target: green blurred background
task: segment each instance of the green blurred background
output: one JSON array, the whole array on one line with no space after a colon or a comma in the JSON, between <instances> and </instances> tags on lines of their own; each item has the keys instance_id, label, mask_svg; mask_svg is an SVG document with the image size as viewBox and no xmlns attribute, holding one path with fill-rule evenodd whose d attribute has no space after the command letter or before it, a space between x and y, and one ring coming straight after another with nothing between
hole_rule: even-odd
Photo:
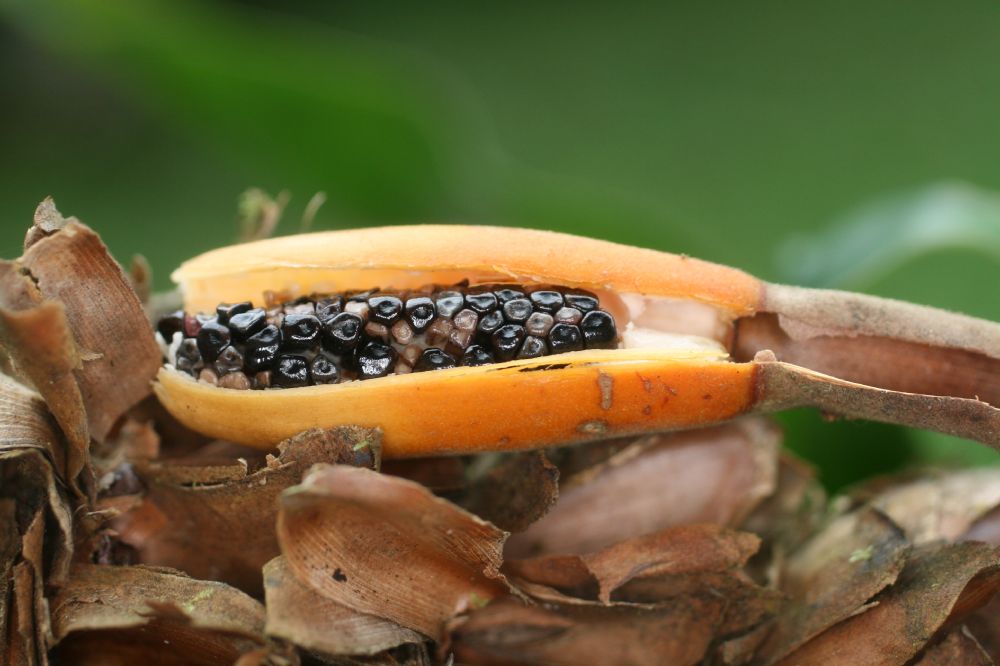
<instances>
[{"instance_id":1,"label":"green blurred background","mask_svg":"<svg viewBox=\"0 0 1000 666\"><path fill-rule=\"evenodd\" d=\"M610 3L205 2L129 0L0 0L0 252L15 257L36 202L51 193L62 210L98 229L120 260L142 252L154 266L158 288L168 287L168 271L186 257L233 240L237 198L249 185L293 195L279 232L293 233L312 194L327 193L314 228L428 221L491 223L557 229L688 254L737 266L770 280L850 288L1000 319L1000 198L1000 30L1000 5L994 2L630 3L627 11ZM783 415L790 446L817 464L833 489L863 476L922 463L991 464L995 454L968 442L874 424L823 422L811 411Z\"/></svg>"}]
</instances>

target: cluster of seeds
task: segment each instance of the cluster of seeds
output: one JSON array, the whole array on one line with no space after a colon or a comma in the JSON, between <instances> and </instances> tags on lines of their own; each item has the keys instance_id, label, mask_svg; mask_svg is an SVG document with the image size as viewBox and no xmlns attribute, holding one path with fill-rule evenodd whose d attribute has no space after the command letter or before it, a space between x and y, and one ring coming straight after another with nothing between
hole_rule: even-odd
<instances>
[{"instance_id":1,"label":"cluster of seeds","mask_svg":"<svg viewBox=\"0 0 1000 666\"><path fill-rule=\"evenodd\" d=\"M590 293L547 287L486 286L470 288L463 285L442 289L432 288L406 293L390 293L377 290L356 293L302 297L266 308L254 308L250 302L218 305L215 315L193 315L179 311L164 316L156 327L168 347L167 360L178 369L206 381L230 388L296 387L463 366L475 366L591 348L617 348L618 336L613 316L600 308L598 298Z\"/></svg>"}]
</instances>

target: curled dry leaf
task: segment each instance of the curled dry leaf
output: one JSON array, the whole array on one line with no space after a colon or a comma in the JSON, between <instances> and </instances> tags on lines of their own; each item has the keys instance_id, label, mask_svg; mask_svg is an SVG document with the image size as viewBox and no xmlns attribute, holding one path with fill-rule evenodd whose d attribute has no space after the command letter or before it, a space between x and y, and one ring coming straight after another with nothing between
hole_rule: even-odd
<instances>
[{"instance_id":1,"label":"curled dry leaf","mask_svg":"<svg viewBox=\"0 0 1000 666\"><path fill-rule=\"evenodd\" d=\"M864 609L872 597L895 582L904 566L909 546L901 530L883 514L873 509L865 508L835 518L821 531L790 556L784 571L781 590L790 596L790 601L777 619L774 627L764 644L757 651L758 659L766 663L778 660L821 632Z\"/></svg>"},{"instance_id":2,"label":"curled dry leaf","mask_svg":"<svg viewBox=\"0 0 1000 666\"><path fill-rule=\"evenodd\" d=\"M305 649L329 655L371 655L405 643L423 643L426 638L387 619L359 612L325 597L298 581L290 570L284 557L279 556L264 566L264 584L267 614L266 634L288 641Z\"/></svg>"},{"instance_id":3,"label":"curled dry leaf","mask_svg":"<svg viewBox=\"0 0 1000 666\"><path fill-rule=\"evenodd\" d=\"M237 464L238 469L229 469L176 466L166 462L138 470L148 490L141 505L118 518L114 524L122 540L137 549L140 562L176 568L198 578L223 581L258 596L262 591L261 567L280 552L274 528L278 508L277 499L281 492L299 482L305 470L319 462L377 466L380 436L377 430L343 427L325 431L318 430L305 432L279 445L279 457L270 460L266 467L247 476L245 466ZM205 484L206 477L214 482Z\"/></svg>"},{"instance_id":4,"label":"curled dry leaf","mask_svg":"<svg viewBox=\"0 0 1000 666\"><path fill-rule=\"evenodd\" d=\"M511 536L506 551L508 557L524 557L538 554L591 552L630 537L657 531L670 526L706 522L735 526L774 488L780 435L774 426L759 418L748 418L722 426L676 434L651 436L634 441L597 466L582 470L563 480L559 499L548 513L522 533Z\"/></svg>"},{"instance_id":5,"label":"curled dry leaf","mask_svg":"<svg viewBox=\"0 0 1000 666\"><path fill-rule=\"evenodd\" d=\"M896 583L874 599L875 603L866 610L843 621L817 636L779 662L784 666L805 666L838 663L893 666L907 662L921 651L946 622L959 622L988 601L1000 588L1000 551L986 544L969 542L956 544L930 544L914 549Z\"/></svg>"},{"instance_id":6,"label":"curled dry leaf","mask_svg":"<svg viewBox=\"0 0 1000 666\"><path fill-rule=\"evenodd\" d=\"M975 638L964 625L950 631L941 641L927 649L921 658L914 662L914 666L993 666L994 662Z\"/></svg>"},{"instance_id":7,"label":"curled dry leaf","mask_svg":"<svg viewBox=\"0 0 1000 666\"><path fill-rule=\"evenodd\" d=\"M53 655L59 664L131 664L138 663L212 665L233 664L241 654L262 646L265 617L263 606L252 598L224 584L191 579L176 571L143 567L118 567L80 564L75 565L68 583L60 589L51 604L53 629L58 644Z\"/></svg>"},{"instance_id":8,"label":"curled dry leaf","mask_svg":"<svg viewBox=\"0 0 1000 666\"><path fill-rule=\"evenodd\" d=\"M412 482L363 469L341 466L317 465L304 478L302 484L283 493L276 527L283 554L296 578L317 593L347 607L391 620L431 637L440 637L445 624L454 616L504 593L507 589L500 574L501 550L506 533Z\"/></svg>"},{"instance_id":9,"label":"curled dry leaf","mask_svg":"<svg viewBox=\"0 0 1000 666\"><path fill-rule=\"evenodd\" d=\"M1000 595L996 595L988 602L965 620L965 624L985 650L995 662L1000 661Z\"/></svg>"},{"instance_id":10,"label":"curled dry leaf","mask_svg":"<svg viewBox=\"0 0 1000 666\"><path fill-rule=\"evenodd\" d=\"M558 498L559 469L549 461L543 452L536 451L517 454L507 457L472 484L460 502L462 506L507 532L521 532L544 515Z\"/></svg>"}]
</instances>

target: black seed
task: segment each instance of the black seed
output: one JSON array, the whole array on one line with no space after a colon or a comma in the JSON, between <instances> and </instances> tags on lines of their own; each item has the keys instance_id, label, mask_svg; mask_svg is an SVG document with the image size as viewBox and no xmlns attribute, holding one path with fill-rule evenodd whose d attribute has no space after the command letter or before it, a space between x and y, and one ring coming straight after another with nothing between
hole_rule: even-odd
<instances>
[{"instance_id":1,"label":"black seed","mask_svg":"<svg viewBox=\"0 0 1000 666\"><path fill-rule=\"evenodd\" d=\"M233 346L227 346L219 355L215 362L214 367L218 375L221 376L228 373L242 370L244 365L244 355Z\"/></svg>"},{"instance_id":2,"label":"black seed","mask_svg":"<svg viewBox=\"0 0 1000 666\"><path fill-rule=\"evenodd\" d=\"M282 355L278 357L271 375L272 386L288 388L307 386L309 382L309 364L304 357L296 355Z\"/></svg>"},{"instance_id":3,"label":"black seed","mask_svg":"<svg viewBox=\"0 0 1000 666\"><path fill-rule=\"evenodd\" d=\"M325 297L317 300L315 306L317 319L318 318L322 324L331 319L343 311L343 299L337 295L332 297Z\"/></svg>"},{"instance_id":4,"label":"black seed","mask_svg":"<svg viewBox=\"0 0 1000 666\"><path fill-rule=\"evenodd\" d=\"M541 290L530 293L530 298L536 309L545 312L554 313L564 305L563 295L557 291L545 290Z\"/></svg>"},{"instance_id":5,"label":"black seed","mask_svg":"<svg viewBox=\"0 0 1000 666\"><path fill-rule=\"evenodd\" d=\"M479 323L478 328L478 333L489 336L493 333L505 323L503 315L499 310L495 310L495 311L484 314Z\"/></svg>"},{"instance_id":6,"label":"black seed","mask_svg":"<svg viewBox=\"0 0 1000 666\"><path fill-rule=\"evenodd\" d=\"M232 304L221 304L217 306L216 310L218 322L223 325L228 324L233 315L248 311L253 307L250 301Z\"/></svg>"},{"instance_id":7,"label":"black seed","mask_svg":"<svg viewBox=\"0 0 1000 666\"><path fill-rule=\"evenodd\" d=\"M525 330L523 326L512 324L501 326L492 336L492 341L496 358L500 362L512 360L516 355L525 336Z\"/></svg>"},{"instance_id":8,"label":"black seed","mask_svg":"<svg viewBox=\"0 0 1000 666\"><path fill-rule=\"evenodd\" d=\"M355 348L361 336L364 323L361 317L355 314L345 312L337 315L331 320L323 324L323 346L330 351L338 354L342 354Z\"/></svg>"},{"instance_id":9,"label":"black seed","mask_svg":"<svg viewBox=\"0 0 1000 666\"><path fill-rule=\"evenodd\" d=\"M459 311L464 305L464 298L462 294L456 291L445 291L437 293L435 303L438 315L449 318Z\"/></svg>"},{"instance_id":10,"label":"black seed","mask_svg":"<svg viewBox=\"0 0 1000 666\"><path fill-rule=\"evenodd\" d=\"M203 324L197 335L197 342L199 351L205 362L210 363L215 361L221 351L230 344L231 336L230 332L227 327L215 321L210 321Z\"/></svg>"},{"instance_id":11,"label":"black seed","mask_svg":"<svg viewBox=\"0 0 1000 666\"><path fill-rule=\"evenodd\" d=\"M389 326L399 319L402 314L403 304L401 300L394 296L377 296L369 299L368 302L370 309L370 318L374 321Z\"/></svg>"},{"instance_id":12,"label":"black seed","mask_svg":"<svg viewBox=\"0 0 1000 666\"><path fill-rule=\"evenodd\" d=\"M467 306L476 312L482 314L493 311L497 308L498 302L496 295L490 292L484 292L465 295L465 299Z\"/></svg>"},{"instance_id":13,"label":"black seed","mask_svg":"<svg viewBox=\"0 0 1000 666\"><path fill-rule=\"evenodd\" d=\"M246 312L236 314L230 317L228 326L235 340L239 342L243 342L248 338L261 330L266 325L266 313L264 309L259 308L250 310Z\"/></svg>"},{"instance_id":14,"label":"black seed","mask_svg":"<svg viewBox=\"0 0 1000 666\"><path fill-rule=\"evenodd\" d=\"M613 317L605 311L596 310L588 313L583 317L580 326L583 333L586 348L615 348L617 343L617 332Z\"/></svg>"},{"instance_id":15,"label":"black seed","mask_svg":"<svg viewBox=\"0 0 1000 666\"><path fill-rule=\"evenodd\" d=\"M432 347L424 350L414 366L413 371L418 372L451 368L456 367L456 361L454 357L439 348Z\"/></svg>"},{"instance_id":16,"label":"black seed","mask_svg":"<svg viewBox=\"0 0 1000 666\"><path fill-rule=\"evenodd\" d=\"M183 310L178 310L160 318L157 324L157 330L168 344L171 342L174 333L183 331L185 314Z\"/></svg>"},{"instance_id":17,"label":"black seed","mask_svg":"<svg viewBox=\"0 0 1000 666\"><path fill-rule=\"evenodd\" d=\"M518 359L525 359L541 357L548 353L548 349L544 339L536 336L529 336L525 338L517 356Z\"/></svg>"},{"instance_id":18,"label":"black seed","mask_svg":"<svg viewBox=\"0 0 1000 666\"><path fill-rule=\"evenodd\" d=\"M317 345L319 340L320 324L316 316L309 314L285 314L281 328L283 341L288 349L308 349Z\"/></svg>"},{"instance_id":19,"label":"black seed","mask_svg":"<svg viewBox=\"0 0 1000 666\"><path fill-rule=\"evenodd\" d=\"M478 366L490 364L495 362L493 356L486 347L479 345L473 345L468 347L463 355L461 364L464 366Z\"/></svg>"},{"instance_id":20,"label":"black seed","mask_svg":"<svg viewBox=\"0 0 1000 666\"><path fill-rule=\"evenodd\" d=\"M358 376L361 380L383 377L391 372L395 363L397 354L393 348L380 342L372 341L364 345L360 350L357 356Z\"/></svg>"},{"instance_id":21,"label":"black seed","mask_svg":"<svg viewBox=\"0 0 1000 666\"><path fill-rule=\"evenodd\" d=\"M363 291L347 293L347 297L349 301L358 302L366 302L373 296L379 292L379 288L376 288Z\"/></svg>"},{"instance_id":22,"label":"black seed","mask_svg":"<svg viewBox=\"0 0 1000 666\"><path fill-rule=\"evenodd\" d=\"M507 288L501 288L494 292L500 305L503 305L515 299L521 299L525 296L524 292L515 289Z\"/></svg>"},{"instance_id":23,"label":"black seed","mask_svg":"<svg viewBox=\"0 0 1000 666\"><path fill-rule=\"evenodd\" d=\"M575 351L583 349L583 336L579 328L574 325L563 323L557 323L552 328L549 334L549 344L553 353L557 353Z\"/></svg>"},{"instance_id":24,"label":"black seed","mask_svg":"<svg viewBox=\"0 0 1000 666\"><path fill-rule=\"evenodd\" d=\"M579 310L584 313L588 313L597 309L599 304L597 298L593 296L584 294L565 294L565 300L568 305Z\"/></svg>"},{"instance_id":25,"label":"black seed","mask_svg":"<svg viewBox=\"0 0 1000 666\"><path fill-rule=\"evenodd\" d=\"M514 323L524 323L533 312L532 302L525 298L518 298L509 301L503 305L503 309L504 315L507 320Z\"/></svg>"},{"instance_id":26,"label":"black seed","mask_svg":"<svg viewBox=\"0 0 1000 666\"><path fill-rule=\"evenodd\" d=\"M333 384L338 382L339 378L339 372L335 363L331 359L321 354L315 357L310 366L310 374L314 384Z\"/></svg>"},{"instance_id":27,"label":"black seed","mask_svg":"<svg viewBox=\"0 0 1000 666\"><path fill-rule=\"evenodd\" d=\"M432 322L436 315L434 303L429 297L415 297L407 300L405 306L405 310L408 321L415 332L422 332Z\"/></svg>"},{"instance_id":28,"label":"black seed","mask_svg":"<svg viewBox=\"0 0 1000 666\"><path fill-rule=\"evenodd\" d=\"M177 349L175 367L181 371L187 372L193 375L196 374L196 370L202 366L202 359L196 341L190 337L182 341Z\"/></svg>"},{"instance_id":29,"label":"black seed","mask_svg":"<svg viewBox=\"0 0 1000 666\"><path fill-rule=\"evenodd\" d=\"M259 332L248 338L245 351L245 365L249 373L256 373L269 369L276 357L281 344L281 333L275 325L267 325Z\"/></svg>"}]
</instances>

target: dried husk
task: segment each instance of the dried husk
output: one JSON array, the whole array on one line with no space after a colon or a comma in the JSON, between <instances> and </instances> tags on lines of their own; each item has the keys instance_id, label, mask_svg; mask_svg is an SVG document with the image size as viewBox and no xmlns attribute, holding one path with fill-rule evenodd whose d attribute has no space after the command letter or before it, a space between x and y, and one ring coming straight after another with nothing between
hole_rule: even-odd
<instances>
[{"instance_id":1,"label":"dried husk","mask_svg":"<svg viewBox=\"0 0 1000 666\"><path fill-rule=\"evenodd\" d=\"M445 623L457 614L505 593L507 589L499 572L502 547L506 533L411 482L362 469L343 466L317 465L304 477L302 484L281 494L277 531L282 552L296 578L310 589L338 603L361 612L382 617L434 638L441 637Z\"/></svg>"},{"instance_id":2,"label":"dried husk","mask_svg":"<svg viewBox=\"0 0 1000 666\"><path fill-rule=\"evenodd\" d=\"M914 666L993 666L994 662L975 638L966 627L960 626L951 631L938 643L929 647L919 659L914 662Z\"/></svg>"},{"instance_id":3,"label":"dried husk","mask_svg":"<svg viewBox=\"0 0 1000 666\"><path fill-rule=\"evenodd\" d=\"M280 493L300 482L303 472L320 462L376 467L379 459L380 433L374 429L346 428L308 431L279 444L279 456L268 460L266 467L248 475L246 465L233 460L230 466L187 466L169 462L140 466L136 469L147 490L140 504L115 520L114 525L122 541L136 549L139 562L176 568L198 578L223 581L255 595L262 594L261 567L280 553L275 527Z\"/></svg>"},{"instance_id":4,"label":"dried husk","mask_svg":"<svg viewBox=\"0 0 1000 666\"><path fill-rule=\"evenodd\" d=\"M557 500L559 489L559 471L540 450L512 455L500 462L471 484L458 504L507 532L522 532L544 515Z\"/></svg>"},{"instance_id":5,"label":"dried husk","mask_svg":"<svg viewBox=\"0 0 1000 666\"><path fill-rule=\"evenodd\" d=\"M737 526L761 500L773 491L776 478L776 456L780 438L776 428L761 419L749 418L722 426L683 433L652 436L631 442L603 461L563 478L559 499L547 514L522 533L513 535L505 551L510 558L553 553L583 553L597 550L627 538L657 531L671 526L705 522Z\"/></svg>"}]
</instances>

